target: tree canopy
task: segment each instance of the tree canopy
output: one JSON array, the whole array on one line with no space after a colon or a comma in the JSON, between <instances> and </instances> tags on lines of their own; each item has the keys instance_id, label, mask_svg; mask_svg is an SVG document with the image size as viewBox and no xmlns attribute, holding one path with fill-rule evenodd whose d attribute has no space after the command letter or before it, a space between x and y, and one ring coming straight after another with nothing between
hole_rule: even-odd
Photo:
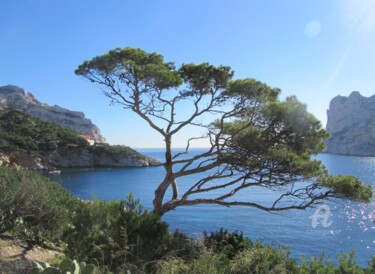
<instances>
[{"instance_id":1,"label":"tree canopy","mask_svg":"<svg viewBox=\"0 0 375 274\"><path fill-rule=\"evenodd\" d=\"M75 73L97 84L110 101L134 112L165 139L165 177L156 189L153 203L155 213L161 215L179 206L202 204L216 204L226 206L249 206L268 211L277 211L291 209L302 209L330 198L347 198L368 201L372 198L372 189L353 177L331 177L320 161L315 160L310 156L325 150L324 140L329 136L318 120L307 111L307 107L292 96L282 101L278 98L281 89L271 87L255 79L234 79L234 71L228 66L215 66L207 63L195 64L182 64L178 69L173 62L165 62L162 55L135 48L116 48L103 55L84 62L76 69ZM261 187L277 193L278 197L271 204L263 204L237 197L238 192L251 187ZM198 127L204 129L206 133L201 136L192 136L187 140L185 153L172 154L173 136L188 127ZM198 155L188 156L192 140L204 138L210 142L206 151ZM190 182L189 186L179 193L178 179L194 174L202 174L201 179ZM178 113L182 107L191 113L182 119ZM209 123L202 122L208 117L212 119ZM171 196L167 197L168 189L172 189Z\"/></svg>"}]
</instances>

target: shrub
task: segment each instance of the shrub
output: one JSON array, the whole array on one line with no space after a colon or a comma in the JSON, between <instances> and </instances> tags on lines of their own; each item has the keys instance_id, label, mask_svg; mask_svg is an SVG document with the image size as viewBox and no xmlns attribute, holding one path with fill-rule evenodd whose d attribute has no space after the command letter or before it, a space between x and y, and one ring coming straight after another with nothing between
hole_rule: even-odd
<instances>
[{"instance_id":1,"label":"shrub","mask_svg":"<svg viewBox=\"0 0 375 274\"><path fill-rule=\"evenodd\" d=\"M364 274L365 272L361 267L357 266L354 257L354 251L352 251L348 253L342 253L342 254L339 258L339 263L338 271L339 273L348 274Z\"/></svg>"},{"instance_id":2,"label":"shrub","mask_svg":"<svg viewBox=\"0 0 375 274\"><path fill-rule=\"evenodd\" d=\"M332 264L330 260L325 261L325 255L323 254L319 259L317 258L310 258L309 264L304 257L301 258L301 262L300 271L301 274L335 274L336 272L336 267Z\"/></svg>"},{"instance_id":3,"label":"shrub","mask_svg":"<svg viewBox=\"0 0 375 274\"><path fill-rule=\"evenodd\" d=\"M247 250L240 253L234 258L233 267L232 265L231 273L236 274L254 273L255 274L280 274L297 273L298 269L298 266L295 260L289 258L289 252L284 248L277 250L270 246L263 245L257 244L251 250Z\"/></svg>"},{"instance_id":4,"label":"shrub","mask_svg":"<svg viewBox=\"0 0 375 274\"><path fill-rule=\"evenodd\" d=\"M82 260L87 260L95 258L103 265L108 265L112 270L119 271L129 269L137 269L142 267L146 263L159 257L165 246L164 242L168 237L168 226L158 216L143 210L138 201L134 201L131 195L127 201L115 201L105 202L94 199L92 203L86 203L74 213L71 227L66 232L64 238L68 245L68 256Z\"/></svg>"},{"instance_id":5,"label":"shrub","mask_svg":"<svg viewBox=\"0 0 375 274\"><path fill-rule=\"evenodd\" d=\"M94 146L89 147L93 152L95 156L99 157L103 155L107 155L112 158L114 159L119 158L121 158L125 156L132 157L140 159L145 159L146 157L135 150L127 146L119 145L110 145L103 143L102 144L98 144Z\"/></svg>"},{"instance_id":6,"label":"shrub","mask_svg":"<svg viewBox=\"0 0 375 274\"><path fill-rule=\"evenodd\" d=\"M249 249L252 245L252 242L248 238L244 237L242 232L240 233L236 231L232 232L227 231L222 228L218 231L212 232L209 234L205 231L204 231L202 240L205 247L212 251L216 253L220 253L222 252L228 256L231 260L235 255L242 251Z\"/></svg>"},{"instance_id":7,"label":"shrub","mask_svg":"<svg viewBox=\"0 0 375 274\"><path fill-rule=\"evenodd\" d=\"M300 267L300 272L297 273L306 274L371 274L375 273L375 256L373 256L371 261L369 261L369 268L364 268L357 266L354 257L354 251L347 253L342 253L339 259L339 263L337 266L332 264L329 260L325 261L324 253L319 259L315 258L311 258L309 263L306 262L305 258L302 258L302 263Z\"/></svg>"},{"instance_id":8,"label":"shrub","mask_svg":"<svg viewBox=\"0 0 375 274\"><path fill-rule=\"evenodd\" d=\"M31 243L43 244L45 240L55 240L59 239L70 220L70 211L79 204L79 201L66 191L59 184L54 182L38 173L33 171L22 170L0 167L0 232L12 231L16 236L23 238Z\"/></svg>"},{"instance_id":9,"label":"shrub","mask_svg":"<svg viewBox=\"0 0 375 274\"><path fill-rule=\"evenodd\" d=\"M190 238L185 234L177 230L173 233L170 232L169 239L165 241L166 245L165 250L163 255L169 257L171 256L180 258L187 262L191 261L198 258L202 253L205 247Z\"/></svg>"},{"instance_id":10,"label":"shrub","mask_svg":"<svg viewBox=\"0 0 375 274\"><path fill-rule=\"evenodd\" d=\"M187 263L180 258L174 257L168 259L160 262L157 267L156 273L165 274L171 274L184 273L188 274L192 273L197 274L203 274L212 273L220 274L229 273L231 264L230 260L226 256L222 254L215 254L208 251L204 251L198 258L188 263Z\"/></svg>"},{"instance_id":11,"label":"shrub","mask_svg":"<svg viewBox=\"0 0 375 274\"><path fill-rule=\"evenodd\" d=\"M375 256L374 254L371 258L371 259L368 263L369 267L368 269L368 273L375 273Z\"/></svg>"},{"instance_id":12,"label":"shrub","mask_svg":"<svg viewBox=\"0 0 375 274\"><path fill-rule=\"evenodd\" d=\"M156 266L156 273L159 274L170 274L187 273L188 269L188 265L186 263L182 258L176 257L170 257L170 258L158 261L157 265Z\"/></svg>"}]
</instances>

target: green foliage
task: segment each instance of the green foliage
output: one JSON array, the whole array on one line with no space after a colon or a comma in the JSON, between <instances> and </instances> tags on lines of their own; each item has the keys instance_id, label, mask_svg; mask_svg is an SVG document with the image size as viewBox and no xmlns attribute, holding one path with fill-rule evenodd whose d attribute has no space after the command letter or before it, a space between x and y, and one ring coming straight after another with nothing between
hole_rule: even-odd
<instances>
[{"instance_id":1,"label":"green foliage","mask_svg":"<svg viewBox=\"0 0 375 274\"><path fill-rule=\"evenodd\" d=\"M292 96L279 100L280 89L271 87L266 84L251 78L233 80L234 72L229 66L215 66L208 63L194 64L182 64L178 70L174 64L165 62L162 55L132 48L117 48L83 63L76 69L75 73L99 85L104 93L112 102L132 111L163 137L166 149L164 166L166 170L165 178L155 191L154 212L160 216L179 206L213 203L225 206L240 205L254 207L268 211L296 208L302 209L328 198L341 197L344 191L346 198L355 193L343 187L334 186L334 191L326 190L317 181L320 177L329 176L321 161L313 160L311 155L323 152L328 133L317 119L307 111L307 107ZM179 162L178 156L174 157L171 149L174 136L189 126L199 126L207 129L206 136L212 146L206 152ZM236 194L242 190L253 186L261 186L273 191L279 191L282 186L284 193L271 206L236 199ZM180 195L176 195L178 186L177 179L190 174L199 174L203 171L207 176ZM207 125L202 123L206 114L212 114L217 120ZM182 121L177 112L180 107L188 111ZM368 194L354 195L354 199L366 200L370 191L364 191ZM206 198L198 199L193 198L193 194L207 192ZM214 187L207 187L214 177L220 183ZM307 182L300 191L293 191L300 182ZM217 189L224 189L228 192L220 196L215 195ZM175 170L176 163L185 163L185 168ZM167 199L168 188L172 188L173 195ZM239 179L243 181L242 185L238 186ZM189 138L188 145L194 138Z\"/></svg>"},{"instance_id":2,"label":"green foliage","mask_svg":"<svg viewBox=\"0 0 375 274\"><path fill-rule=\"evenodd\" d=\"M246 78L248 79L238 79L230 82L228 89L225 94L229 96L235 96L244 97L250 100L260 103L260 102L275 101L280 92L280 90L276 88L272 88L265 84L255 79Z\"/></svg>"},{"instance_id":3,"label":"green foliage","mask_svg":"<svg viewBox=\"0 0 375 274\"><path fill-rule=\"evenodd\" d=\"M368 263L369 267L368 269L368 273L375 273L375 256L374 254L371 258L371 259Z\"/></svg>"},{"instance_id":4,"label":"green foliage","mask_svg":"<svg viewBox=\"0 0 375 274\"><path fill-rule=\"evenodd\" d=\"M71 257L81 260L87 260L91 258L97 258L102 264L106 264L110 266L118 260L121 259L125 262L126 255L129 253L128 236L126 232L126 228L119 223L119 219L123 212L124 204L113 201L106 203L94 199L93 203L86 203L75 211L72 217L72 222L69 229L65 233L64 240L68 245L67 254Z\"/></svg>"},{"instance_id":5,"label":"green foliage","mask_svg":"<svg viewBox=\"0 0 375 274\"><path fill-rule=\"evenodd\" d=\"M280 174L291 174L291 176L303 176L307 178L320 175L326 172L319 161L310 160L310 153L318 153L324 149L324 139L328 136L326 131L322 129L319 121L307 112L306 106L302 104L294 97L289 97L283 102L265 102L265 105L259 110L244 113L239 120L224 124L224 132L234 137L233 145L230 146L226 155L225 161L233 163L240 166L250 168L276 165L281 167L273 172ZM248 120L261 112L261 122L250 126ZM214 122L213 127L220 127L220 122ZM272 96L265 93L260 93L264 96ZM261 96L256 94L254 96Z\"/></svg>"},{"instance_id":6,"label":"green foliage","mask_svg":"<svg viewBox=\"0 0 375 274\"><path fill-rule=\"evenodd\" d=\"M199 258L199 257L205 248L199 243L195 241L190 238L185 234L177 230L173 233L169 233L169 238L164 241L165 247L161 255L164 257L177 257L182 259L187 262L189 262L195 259Z\"/></svg>"},{"instance_id":7,"label":"green foliage","mask_svg":"<svg viewBox=\"0 0 375 274\"><path fill-rule=\"evenodd\" d=\"M162 55L155 53L148 53L140 49L130 48L127 47L123 49L117 48L108 52L108 53L102 56L99 56L90 61L86 61L78 67L75 74L84 76L90 73L90 69L100 73L104 72L108 74L114 73L121 76L124 82L129 83L135 78L149 86L155 87L161 89L171 88L181 84L181 79L176 71L173 63L165 63Z\"/></svg>"},{"instance_id":8,"label":"green foliage","mask_svg":"<svg viewBox=\"0 0 375 274\"><path fill-rule=\"evenodd\" d=\"M296 97L292 96L287 98L282 102L273 102L262 109L265 119L271 119L267 127L267 133L270 134L269 138L275 141L278 139L279 144L282 146L286 146L296 153L318 153L325 149L324 141L328 136L328 132L322 128L320 121L307 111L307 106L299 102Z\"/></svg>"},{"instance_id":9,"label":"green foliage","mask_svg":"<svg viewBox=\"0 0 375 274\"><path fill-rule=\"evenodd\" d=\"M145 159L145 156L139 153L133 149L127 146L119 145L110 145L106 144L102 143L104 144L98 144L90 147L90 148L93 152L96 157L104 156L109 157L113 159L119 158L123 158L124 156L133 157L141 159Z\"/></svg>"},{"instance_id":10,"label":"green foliage","mask_svg":"<svg viewBox=\"0 0 375 274\"><path fill-rule=\"evenodd\" d=\"M286 274L291 273L296 273L298 269L298 265L294 260L289 258L289 254L287 250L283 249L277 250L269 246L258 245L253 248L240 253L235 257L233 265L230 272L234 274L251 273L257 274L280 273Z\"/></svg>"},{"instance_id":11,"label":"green foliage","mask_svg":"<svg viewBox=\"0 0 375 274\"><path fill-rule=\"evenodd\" d=\"M177 230L173 233L168 232L168 226L157 216L144 210L139 201L129 195L127 200L118 202L114 201L106 202L95 199L91 202L79 201L55 183L35 172L5 168L0 168L0 233L7 231L32 243L42 244L46 241L65 241L68 245L66 252L70 258L76 258L79 262L68 259L62 261L57 267L39 266L33 273L108 273L112 271L116 273L288 273L315 274L324 273L341 274L366 274L375 273L375 255L367 268L357 266L354 257L354 251L348 254L344 253L340 256L338 266L322 258L312 258L308 262L303 257L300 265L290 257L286 248L277 249L258 243L253 244L250 240L237 231L229 232L223 229L209 233L205 232L201 240L196 242Z\"/></svg>"},{"instance_id":12,"label":"green foliage","mask_svg":"<svg viewBox=\"0 0 375 274\"><path fill-rule=\"evenodd\" d=\"M332 177L324 177L320 179L320 183L322 186L330 188L337 193L341 194L345 197L348 197L353 199L367 202L371 201L373 194L373 190L371 186L367 186L363 184L360 180L355 177L351 176L338 176Z\"/></svg>"},{"instance_id":13,"label":"green foliage","mask_svg":"<svg viewBox=\"0 0 375 274\"><path fill-rule=\"evenodd\" d=\"M161 247L163 247L163 242L168 236L168 227L160 218L152 213L144 212L138 202L129 197L128 201L122 201L118 202L114 201L107 202L95 200L91 203L87 203L75 211L70 229L66 231L64 239L68 245L68 256L83 260L87 260L93 258L97 259L102 265L107 265L112 269L129 269L132 265L141 266L146 262L152 260L161 253Z\"/></svg>"},{"instance_id":14,"label":"green foliage","mask_svg":"<svg viewBox=\"0 0 375 274\"><path fill-rule=\"evenodd\" d=\"M354 257L354 253L353 251L349 253L344 253L339 259L340 264L338 268L338 270L342 273L356 273L360 274L364 273L362 269L356 265Z\"/></svg>"},{"instance_id":15,"label":"green foliage","mask_svg":"<svg viewBox=\"0 0 375 274\"><path fill-rule=\"evenodd\" d=\"M191 273L202 273L219 274L223 273L230 274L319 274L370 274L374 273L374 265L375 257L369 264L369 268L363 268L355 265L354 256L353 252L348 254L344 253L340 256L338 265L334 265L329 261L325 261L324 255L320 258L311 258L308 263L303 257L300 265L293 259L289 258L289 253L286 248L276 249L267 245L258 244L252 245L252 248L238 253L233 259L229 259L225 254L205 251L197 258L192 261L186 261L178 257L170 257L157 263L156 273L184 274Z\"/></svg>"},{"instance_id":16,"label":"green foliage","mask_svg":"<svg viewBox=\"0 0 375 274\"><path fill-rule=\"evenodd\" d=\"M0 232L10 231L32 243L43 244L45 240L59 239L63 231L70 219L70 211L79 205L79 201L71 195L58 184L48 179L36 172L24 170L18 170L0 167Z\"/></svg>"},{"instance_id":17,"label":"green foliage","mask_svg":"<svg viewBox=\"0 0 375 274\"><path fill-rule=\"evenodd\" d=\"M184 260L182 258L176 257L172 257L165 259L158 262L156 266L156 273L159 274L172 274L183 273L187 273L188 269L186 264Z\"/></svg>"},{"instance_id":18,"label":"green foliage","mask_svg":"<svg viewBox=\"0 0 375 274\"><path fill-rule=\"evenodd\" d=\"M308 263L304 257L301 258L301 265L299 271L304 274L334 274L335 272L335 267L331 262L330 260L326 261L325 260L324 253L319 259L317 258L310 258L310 260Z\"/></svg>"},{"instance_id":19,"label":"green foliage","mask_svg":"<svg viewBox=\"0 0 375 274\"><path fill-rule=\"evenodd\" d=\"M233 72L230 67L226 66L222 66L216 67L207 63L203 63L198 65L192 64L183 64L179 70L179 72L185 84L189 85L189 89L182 92L183 96L189 96L203 94L212 94L216 89L223 88L227 88L228 82L233 76Z\"/></svg>"},{"instance_id":20,"label":"green foliage","mask_svg":"<svg viewBox=\"0 0 375 274\"><path fill-rule=\"evenodd\" d=\"M302 257L302 262L298 273L305 274L373 274L375 269L374 264L375 260L375 256L373 256L368 268L364 268L357 266L354 257L354 251L347 253L342 253L339 259L339 264L335 265L330 262L330 260L326 261L324 255L319 258L311 258L309 263Z\"/></svg>"},{"instance_id":21,"label":"green foliage","mask_svg":"<svg viewBox=\"0 0 375 274\"><path fill-rule=\"evenodd\" d=\"M48 161L48 156L52 152L56 152L64 155L66 151L87 151L97 158L105 158L116 159L131 158L144 159L146 157L129 147L117 145L113 146L106 144L97 144L91 147L86 140L80 137L74 132L49 122L45 122L39 119L14 109L9 108L4 111L0 111L0 151L10 156L11 159L17 163L17 159L23 159L25 155L35 158L39 157Z\"/></svg>"},{"instance_id":22,"label":"green foliage","mask_svg":"<svg viewBox=\"0 0 375 274\"><path fill-rule=\"evenodd\" d=\"M11 155L15 155L18 153L32 153L36 155L41 155L45 152L53 151L62 146L78 147L88 147L89 145L86 140L83 139L74 132L70 130L62 128L52 123L40 120L17 110L10 108L0 112L0 151Z\"/></svg>"},{"instance_id":23,"label":"green foliage","mask_svg":"<svg viewBox=\"0 0 375 274\"><path fill-rule=\"evenodd\" d=\"M242 168L265 168L272 169L272 173L275 178L276 185L284 180L285 176L289 180L293 178L297 179L302 177L306 180L319 178L316 187L319 185L331 189L329 195L337 197L344 197L367 202L371 200L373 193L371 186L365 186L359 179L349 176L328 176L328 173L319 161L311 159L311 154L321 152L324 148L324 140L328 136L326 131L321 128L320 122L307 111L306 105L302 104L294 97L289 97L283 102L267 102L261 111L265 122L248 127L247 114L242 116L239 120L224 124L224 130L227 134L232 135L235 141L235 145L230 147L227 153L223 154L223 161L233 164ZM219 127L219 122L215 122L212 126ZM253 112L248 115L254 115Z\"/></svg>"},{"instance_id":24,"label":"green foliage","mask_svg":"<svg viewBox=\"0 0 375 274\"><path fill-rule=\"evenodd\" d=\"M242 231L240 234L236 231L232 232L229 232L221 227L220 231L216 231L209 234L204 230L202 241L204 246L209 250L211 250L215 253L224 253L229 259L233 259L239 252L250 249L253 245L251 241L247 238L243 236Z\"/></svg>"},{"instance_id":25,"label":"green foliage","mask_svg":"<svg viewBox=\"0 0 375 274\"><path fill-rule=\"evenodd\" d=\"M208 274L206 273L219 274L230 273L231 262L228 258L221 254L216 254L211 252L205 251L197 258L190 262L185 262L180 258L174 257L158 262L156 273L161 274L188 274L192 273L197 274Z\"/></svg>"},{"instance_id":26,"label":"green foliage","mask_svg":"<svg viewBox=\"0 0 375 274\"><path fill-rule=\"evenodd\" d=\"M85 262L78 262L75 260L65 259L56 267L53 267L48 264L44 267L37 262L37 267L31 270L30 274L39 274L37 273L46 274L64 274L68 273L77 274L111 274L107 267L99 267L99 265L94 263L90 263L86 264Z\"/></svg>"}]
</instances>

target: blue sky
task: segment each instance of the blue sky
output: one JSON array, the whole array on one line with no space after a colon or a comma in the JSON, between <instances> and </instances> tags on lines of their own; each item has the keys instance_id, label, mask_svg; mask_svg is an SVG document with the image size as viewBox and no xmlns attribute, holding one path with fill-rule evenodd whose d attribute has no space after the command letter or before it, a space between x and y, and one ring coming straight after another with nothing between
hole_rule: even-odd
<instances>
[{"instance_id":1,"label":"blue sky","mask_svg":"<svg viewBox=\"0 0 375 274\"><path fill-rule=\"evenodd\" d=\"M42 102L82 111L101 129L103 134L111 144L122 144L134 147L162 147L162 139L133 114L118 107L109 106L108 101L97 87L74 74L75 68L84 61L118 47L137 47L162 54L169 61L173 61L177 64L207 62L217 65L230 65L235 71L235 78L252 77L282 90L282 97L295 94L299 100L307 104L309 110L326 125L326 111L332 98L337 95L348 95L355 89L366 97L375 94L375 0L319 0L311 1L289 0L262 0L257 1L235 0L193 0L187 1L165 0L156 1L96 0L2 0L0 22L0 85L15 84L34 94ZM174 142L176 147L184 146L188 132L184 132Z\"/></svg>"}]
</instances>

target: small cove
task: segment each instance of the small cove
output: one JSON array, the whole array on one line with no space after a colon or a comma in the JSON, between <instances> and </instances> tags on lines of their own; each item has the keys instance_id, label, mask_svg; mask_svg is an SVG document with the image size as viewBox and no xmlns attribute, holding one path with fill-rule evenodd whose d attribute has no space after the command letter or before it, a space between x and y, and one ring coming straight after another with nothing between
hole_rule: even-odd
<instances>
[{"instance_id":1,"label":"small cove","mask_svg":"<svg viewBox=\"0 0 375 274\"><path fill-rule=\"evenodd\" d=\"M320 257L323 251L333 262L337 262L337 257L342 251L347 252L355 249L357 264L365 266L375 252L375 201L367 204L343 200L336 200L328 203L330 211L329 226L324 226L320 221L316 227L312 226L312 215L316 212L314 208L301 211L294 210L275 214L265 212L252 208L237 207L229 208L213 205L205 205L182 207L166 214L163 218L169 225L171 230L178 229L193 237L199 237L204 230L209 231L218 230L222 227L228 230L234 230L241 231L254 241L258 240L276 246L286 245L290 248L291 256L295 258L315 256ZM152 208L154 190L165 174L163 167L148 167L146 168L111 168L89 169L64 169L60 176L54 177L75 196L84 199L92 199L93 195L104 200L117 200L124 199L131 192L148 210ZM367 184L375 185L375 158L342 156L330 154L321 154L315 157L323 162L331 174L353 175L358 177ZM264 201L275 198L273 196L255 189L240 195L246 195L255 200ZM163 151L159 149L139 149L140 152L158 159L163 159ZM181 189L188 185L191 180L198 179L193 176L179 181ZM200 149L195 149L192 153L197 153Z\"/></svg>"}]
</instances>

